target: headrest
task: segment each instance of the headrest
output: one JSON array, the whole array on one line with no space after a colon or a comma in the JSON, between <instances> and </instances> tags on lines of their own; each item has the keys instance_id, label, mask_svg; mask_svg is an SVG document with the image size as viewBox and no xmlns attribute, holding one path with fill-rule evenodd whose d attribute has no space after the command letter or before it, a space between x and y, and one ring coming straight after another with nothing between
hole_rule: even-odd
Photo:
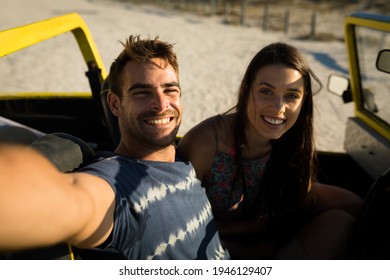
<instances>
[{"instance_id":1,"label":"headrest","mask_svg":"<svg viewBox=\"0 0 390 280\"><path fill-rule=\"evenodd\" d=\"M107 101L107 95L109 91L110 87L109 81L109 77L107 77L104 81L102 85L101 94L101 100L106 124L110 132L112 140L114 147L115 147L119 144L120 140L120 132L117 117L112 113Z\"/></svg>"},{"instance_id":2,"label":"headrest","mask_svg":"<svg viewBox=\"0 0 390 280\"><path fill-rule=\"evenodd\" d=\"M87 164L93 160L95 156L95 152L87 143L80 139L69 134L63 133L53 133L51 134L47 134L39 138L30 144L31 147L37 150L51 161L60 171L65 172L70 172L75 170Z\"/></svg>"},{"instance_id":3,"label":"headrest","mask_svg":"<svg viewBox=\"0 0 390 280\"><path fill-rule=\"evenodd\" d=\"M41 136L36 133L32 130L29 129L25 127L17 126L0 126L0 142L3 142L17 144L21 144L28 145Z\"/></svg>"}]
</instances>

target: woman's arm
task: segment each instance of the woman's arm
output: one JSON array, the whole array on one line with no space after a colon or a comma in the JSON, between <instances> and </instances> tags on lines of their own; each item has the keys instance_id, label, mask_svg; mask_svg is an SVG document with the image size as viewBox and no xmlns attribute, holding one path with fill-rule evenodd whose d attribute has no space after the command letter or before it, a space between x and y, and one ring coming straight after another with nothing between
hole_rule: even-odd
<instances>
[{"instance_id":1,"label":"woman's arm","mask_svg":"<svg viewBox=\"0 0 390 280\"><path fill-rule=\"evenodd\" d=\"M73 173L65 174L58 171L48 160L32 149L20 146L0 145L0 249L4 250L25 248L50 245L61 242L69 242L75 245L90 247L96 246L104 241L108 236L112 228L113 222L114 193L109 185L103 180L91 175L80 173Z\"/></svg>"}]
</instances>

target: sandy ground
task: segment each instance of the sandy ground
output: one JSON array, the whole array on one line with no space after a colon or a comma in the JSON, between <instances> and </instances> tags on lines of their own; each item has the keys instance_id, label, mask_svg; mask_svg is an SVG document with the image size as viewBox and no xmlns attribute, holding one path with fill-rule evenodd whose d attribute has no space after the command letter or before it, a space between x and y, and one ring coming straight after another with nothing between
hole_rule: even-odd
<instances>
[{"instance_id":1,"label":"sandy ground","mask_svg":"<svg viewBox=\"0 0 390 280\"><path fill-rule=\"evenodd\" d=\"M157 9L149 6L136 6L128 3L105 0L1 0L0 25L1 30L76 11L83 17L89 27L107 70L121 49L120 41L124 41L130 34L154 37L158 35L162 39L175 43L175 49L178 55L180 64L180 77L183 93L184 119L179 134L183 134L190 128L205 118L229 109L235 103L235 96L242 76L250 60L259 49L272 42L281 41L292 43L301 50L324 85L324 89L315 96L316 111L315 115L316 145L319 150L344 151L343 144L346 118L353 115L353 104L344 104L339 97L329 93L325 88L329 74L334 73L344 75L348 75L346 52L342 41L319 41L299 40L286 37L282 32L264 32L258 27L242 27L223 24L221 17L201 17L189 14ZM74 52L68 45L70 35L63 35L49 42L24 50L21 55L15 54L0 59L0 81L2 85L2 91L24 90L31 91L38 86L44 89L64 91L77 89L81 91L88 90L88 84L84 74L86 68L76 46Z\"/></svg>"}]
</instances>

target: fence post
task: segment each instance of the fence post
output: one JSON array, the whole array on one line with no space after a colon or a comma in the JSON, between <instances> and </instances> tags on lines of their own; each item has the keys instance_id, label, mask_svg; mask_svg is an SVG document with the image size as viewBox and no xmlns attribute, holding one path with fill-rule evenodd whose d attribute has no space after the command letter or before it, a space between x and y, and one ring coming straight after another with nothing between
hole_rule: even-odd
<instances>
[{"instance_id":1,"label":"fence post","mask_svg":"<svg viewBox=\"0 0 390 280\"><path fill-rule=\"evenodd\" d=\"M194 0L194 12L199 13L199 0Z\"/></svg>"},{"instance_id":2,"label":"fence post","mask_svg":"<svg viewBox=\"0 0 390 280\"><path fill-rule=\"evenodd\" d=\"M225 23L229 23L231 12L231 4L230 2L226 2L225 5Z\"/></svg>"},{"instance_id":3,"label":"fence post","mask_svg":"<svg viewBox=\"0 0 390 280\"><path fill-rule=\"evenodd\" d=\"M217 14L222 11L223 11L224 4L224 0L216 0L216 12Z\"/></svg>"},{"instance_id":4,"label":"fence post","mask_svg":"<svg viewBox=\"0 0 390 280\"><path fill-rule=\"evenodd\" d=\"M208 2L203 0L202 3L202 13L203 15L207 15L208 14L208 10L209 8L207 3Z\"/></svg>"},{"instance_id":5,"label":"fence post","mask_svg":"<svg viewBox=\"0 0 390 280\"><path fill-rule=\"evenodd\" d=\"M186 10L186 1L184 0L180 0L180 9L185 10Z\"/></svg>"},{"instance_id":6,"label":"fence post","mask_svg":"<svg viewBox=\"0 0 390 280\"><path fill-rule=\"evenodd\" d=\"M287 36L288 33L289 27L289 18L290 12L288 8L285 10L284 25L284 32Z\"/></svg>"},{"instance_id":7,"label":"fence post","mask_svg":"<svg viewBox=\"0 0 390 280\"><path fill-rule=\"evenodd\" d=\"M263 30L266 31L268 30L269 22L268 24L269 16L269 7L268 0L264 7L263 25Z\"/></svg>"},{"instance_id":8,"label":"fence post","mask_svg":"<svg viewBox=\"0 0 390 280\"><path fill-rule=\"evenodd\" d=\"M247 22L246 17L247 19L247 0L242 0L241 3L241 18L240 22L242 26L246 26Z\"/></svg>"},{"instance_id":9,"label":"fence post","mask_svg":"<svg viewBox=\"0 0 390 280\"><path fill-rule=\"evenodd\" d=\"M313 13L311 19L311 29L310 36L313 37L315 36L316 32L316 26L317 14L315 13Z\"/></svg>"},{"instance_id":10,"label":"fence post","mask_svg":"<svg viewBox=\"0 0 390 280\"><path fill-rule=\"evenodd\" d=\"M216 0L210 0L210 15L212 16L216 14L217 12L217 4Z\"/></svg>"}]
</instances>

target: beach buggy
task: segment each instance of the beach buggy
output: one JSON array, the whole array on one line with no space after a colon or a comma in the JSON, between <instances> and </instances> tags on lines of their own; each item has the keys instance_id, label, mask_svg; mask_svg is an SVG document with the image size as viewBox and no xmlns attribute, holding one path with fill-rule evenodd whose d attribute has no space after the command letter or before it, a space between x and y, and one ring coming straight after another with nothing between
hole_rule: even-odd
<instances>
[{"instance_id":1,"label":"beach buggy","mask_svg":"<svg viewBox=\"0 0 390 280\"><path fill-rule=\"evenodd\" d=\"M365 198L365 203L356 227L353 241L355 252L354 259L390 259L390 231L387 225L390 215L390 29L390 17L359 13L346 17L345 22L345 37L349 66L349 76L330 75L328 83L328 90L339 95L346 102L354 102L354 116L348 119L345 134L345 152L317 151L321 169L319 178L322 182L337 185L351 190ZM107 74L101 58L88 27L78 14L72 13L7 30L0 31L0 59L5 59L9 56L16 56L22 50L50 40L62 34L73 34L85 64L85 73L79 77L88 81L89 90L85 92L71 91L57 92L38 88L32 92L0 92L0 142L9 142L30 145L44 135L53 135L53 142L44 142L37 145L63 172L71 172L86 164L100 151L114 150L119 140L119 132L116 121L106 104L107 85L105 81ZM119 256L93 250L80 250L63 244L54 247L18 252L8 252L0 253L0 259L115 259ZM38 62L50 64L50 56L46 56L48 61ZM65 139L64 143L57 139Z\"/></svg>"}]
</instances>

